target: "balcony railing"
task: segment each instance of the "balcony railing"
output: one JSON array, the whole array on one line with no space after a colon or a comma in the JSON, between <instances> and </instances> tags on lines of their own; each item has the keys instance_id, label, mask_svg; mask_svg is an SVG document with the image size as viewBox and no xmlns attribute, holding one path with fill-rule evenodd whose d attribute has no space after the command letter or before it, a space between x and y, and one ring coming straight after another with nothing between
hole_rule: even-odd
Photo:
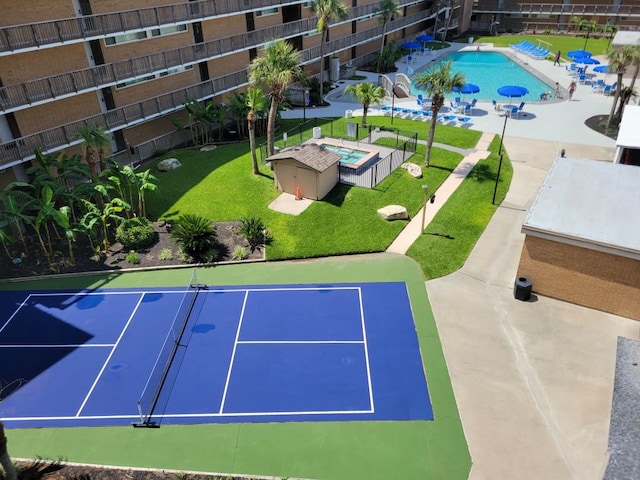
<instances>
[{"instance_id":1,"label":"balcony railing","mask_svg":"<svg viewBox=\"0 0 640 480\"><path fill-rule=\"evenodd\" d=\"M280 7L290 4L301 3L301 0L293 0L287 3L280 0L200 0L190 2L149 8L93 15L20 25L11 26L0 28L0 56L20 51L26 51L102 38L106 36L156 28L166 25L183 24L226 16L239 14L271 7ZM405 0L399 2L399 6L421 3L417 0ZM377 4L373 4L368 8L375 8Z\"/></svg>"},{"instance_id":2,"label":"balcony railing","mask_svg":"<svg viewBox=\"0 0 640 480\"><path fill-rule=\"evenodd\" d=\"M0 170L32 159L35 148L40 148L45 151L58 149L79 142L76 137L78 131L86 124L98 124L111 131L138 124L183 108L186 97L203 100L232 91L247 84L247 72L243 70L209 80L193 86L175 91L83 119L11 141L0 145ZM377 26L371 29L329 42L326 49L327 54L345 50L359 44L368 43L379 38L382 33L382 26ZM387 33L393 32L422 21L429 16L426 10L410 16L402 17L387 24ZM315 46L300 52L302 64L316 62L320 57L320 46Z\"/></svg>"},{"instance_id":3,"label":"balcony railing","mask_svg":"<svg viewBox=\"0 0 640 480\"><path fill-rule=\"evenodd\" d=\"M487 1L481 0L478 5L473 7L473 13L509 13L532 14L567 15L591 15L614 16L640 16L640 5L622 5L600 4L566 4L566 5L555 3L521 3L509 2Z\"/></svg>"}]
</instances>

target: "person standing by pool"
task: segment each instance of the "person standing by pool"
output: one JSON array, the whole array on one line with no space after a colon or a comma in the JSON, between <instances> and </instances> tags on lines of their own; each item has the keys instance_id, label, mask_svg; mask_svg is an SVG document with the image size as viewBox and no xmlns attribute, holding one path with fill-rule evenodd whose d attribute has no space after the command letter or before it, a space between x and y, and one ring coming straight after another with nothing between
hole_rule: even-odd
<instances>
[{"instance_id":1,"label":"person standing by pool","mask_svg":"<svg viewBox=\"0 0 640 480\"><path fill-rule=\"evenodd\" d=\"M554 66L556 65L560 65L561 50L560 52L560 50L556 53L554 61Z\"/></svg>"},{"instance_id":2,"label":"person standing by pool","mask_svg":"<svg viewBox=\"0 0 640 480\"><path fill-rule=\"evenodd\" d=\"M568 100L571 101L572 99L573 94L577 88L577 83L574 81L573 81L569 84L568 91L569 89L569 93Z\"/></svg>"},{"instance_id":3,"label":"person standing by pool","mask_svg":"<svg viewBox=\"0 0 640 480\"><path fill-rule=\"evenodd\" d=\"M11 460L7 450L7 441L6 437L4 433L4 428L2 422L0 422L0 463L5 473L7 480L17 480L17 474L14 466Z\"/></svg>"},{"instance_id":4,"label":"person standing by pool","mask_svg":"<svg viewBox=\"0 0 640 480\"><path fill-rule=\"evenodd\" d=\"M559 98L560 96L560 86L559 82L555 82L554 98Z\"/></svg>"}]
</instances>

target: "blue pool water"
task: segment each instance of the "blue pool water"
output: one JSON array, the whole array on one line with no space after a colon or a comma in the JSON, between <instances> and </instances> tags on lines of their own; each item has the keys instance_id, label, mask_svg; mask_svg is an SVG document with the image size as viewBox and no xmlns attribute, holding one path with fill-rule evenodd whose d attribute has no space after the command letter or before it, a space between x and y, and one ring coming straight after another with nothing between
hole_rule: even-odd
<instances>
[{"instance_id":1,"label":"blue pool water","mask_svg":"<svg viewBox=\"0 0 640 480\"><path fill-rule=\"evenodd\" d=\"M326 144L321 144L324 148L340 155L340 162L347 164L354 164L363 159L370 153L365 151L360 150L342 147Z\"/></svg>"},{"instance_id":2,"label":"blue pool water","mask_svg":"<svg viewBox=\"0 0 640 480\"><path fill-rule=\"evenodd\" d=\"M453 60L453 72L462 72L465 76L465 82L475 84L480 87L479 93L465 96L469 98L476 98L480 100L490 100L494 99L504 102L505 98L497 94L497 89L506 85L517 85L526 87L530 93L520 99L524 101L539 101L541 92L553 92L554 87L545 83L515 63L507 56L498 52L483 52L471 51L469 52L458 52L448 55L440 62ZM413 85L411 94L415 95L422 92ZM447 96L453 97L454 93ZM416 72L415 76L422 72Z\"/></svg>"}]
</instances>

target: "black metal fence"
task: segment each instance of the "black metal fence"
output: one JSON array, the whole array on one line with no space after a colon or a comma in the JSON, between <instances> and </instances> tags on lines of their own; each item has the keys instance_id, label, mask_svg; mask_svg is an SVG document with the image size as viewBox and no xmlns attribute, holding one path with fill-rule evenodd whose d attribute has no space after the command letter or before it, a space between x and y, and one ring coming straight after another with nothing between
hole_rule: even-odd
<instances>
[{"instance_id":1,"label":"black metal fence","mask_svg":"<svg viewBox=\"0 0 640 480\"><path fill-rule=\"evenodd\" d=\"M299 145L315 138L327 137L362 143L374 144L395 150L393 152L375 162L355 168L339 164L339 183L373 189L412 155L416 151L417 141L417 133L391 128L371 125L363 126L355 122L325 118L313 118L299 124L295 128L281 134L275 139L274 148L277 152L283 149ZM267 147L266 143L259 146L260 158L264 164L268 161Z\"/></svg>"}]
</instances>

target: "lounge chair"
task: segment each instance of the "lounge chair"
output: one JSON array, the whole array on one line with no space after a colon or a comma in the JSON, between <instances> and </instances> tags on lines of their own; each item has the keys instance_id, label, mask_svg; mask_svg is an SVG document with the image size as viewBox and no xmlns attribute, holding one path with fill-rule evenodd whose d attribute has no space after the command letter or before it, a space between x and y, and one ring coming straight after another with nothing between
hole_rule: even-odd
<instances>
[{"instance_id":1,"label":"lounge chair","mask_svg":"<svg viewBox=\"0 0 640 480\"><path fill-rule=\"evenodd\" d=\"M468 128L472 125L472 121L471 117L465 116L458 116L457 119L460 127L467 128Z\"/></svg>"},{"instance_id":2,"label":"lounge chair","mask_svg":"<svg viewBox=\"0 0 640 480\"><path fill-rule=\"evenodd\" d=\"M518 114L519 116L520 111L521 113L525 105L525 104L524 100L523 103L522 101L518 107Z\"/></svg>"},{"instance_id":3,"label":"lounge chair","mask_svg":"<svg viewBox=\"0 0 640 480\"><path fill-rule=\"evenodd\" d=\"M515 106L514 107L513 106L509 112L508 110L508 116L509 114L510 118L515 118L513 117L519 118L519 108Z\"/></svg>"}]
</instances>

